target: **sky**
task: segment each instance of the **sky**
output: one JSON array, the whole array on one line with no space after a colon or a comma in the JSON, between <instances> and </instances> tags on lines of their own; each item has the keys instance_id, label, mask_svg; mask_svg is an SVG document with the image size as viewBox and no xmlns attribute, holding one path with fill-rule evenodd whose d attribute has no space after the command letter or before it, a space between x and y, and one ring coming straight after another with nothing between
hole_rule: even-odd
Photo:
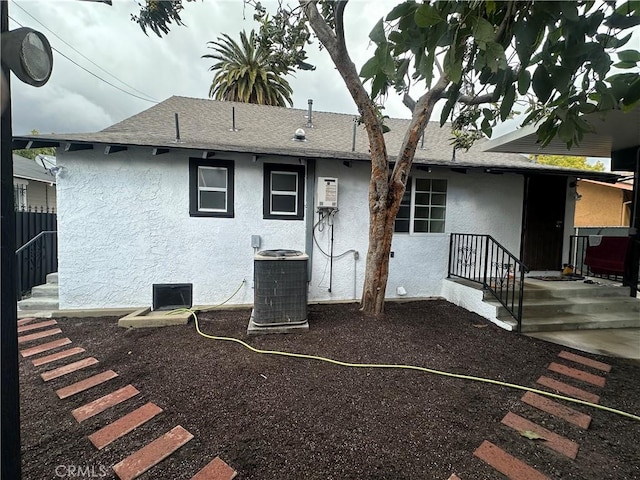
<instances>
[{"instance_id":1,"label":"sky","mask_svg":"<svg viewBox=\"0 0 640 480\"><path fill-rule=\"evenodd\" d=\"M258 26L252 19L253 11L240 0L198 0L187 2L181 16L186 26L172 26L169 35L158 37L152 33L147 36L131 18L139 9L138 0L113 0L113 5L77 0L9 0L10 29L27 26L44 33L55 50L53 73L48 83L38 89L22 83L12 75L13 135L28 134L34 129L41 133L77 133L98 131L140 112L173 95L207 98L213 73L208 70L214 61L200 57L212 51L206 45L225 33L238 40L240 30L250 31ZM313 110L357 114L357 110L342 80L326 52L319 49L317 40L308 47L309 62L317 66L315 71L299 71L287 78L292 86L294 107L306 110L308 99L313 99ZM351 0L345 12L345 31L350 54L358 69L374 54L375 46L368 40L368 34L378 20L391 10L398 0ZM400 97L391 92L385 103L384 114L397 118L409 118L410 112L402 103ZM514 121L494 128L494 137L515 129L518 122ZM439 120L439 114L436 110L431 120Z\"/></svg>"},{"instance_id":2,"label":"sky","mask_svg":"<svg viewBox=\"0 0 640 480\"><path fill-rule=\"evenodd\" d=\"M169 34L161 38L152 33L147 37L137 24L130 19L132 13L140 12L135 0L113 0L113 5L73 0L9 0L10 29L19 28L16 22L44 33L53 47L94 74L135 95L162 101L173 95L207 98L213 73L208 70L214 61L200 57L210 52L206 44L224 33L237 40L242 29L249 31L257 26L252 19L253 9L244 6L242 0L208 0L186 3L182 16L185 27L173 26ZM98 131L152 106L153 102L136 98L108 85L54 51L54 66L52 75L47 85L37 88L22 83L12 75L13 129L15 135L26 134L35 129L41 133L76 133ZM313 99L313 110L356 114L357 110L341 78L335 69L326 51L319 51L317 41L308 48L310 62L318 67L312 72L297 71L294 77L287 77L293 89L294 108L307 109L308 99ZM398 2L354 0L347 8L345 18L348 48L358 69L373 55L375 47L370 44L368 35L375 23ZM391 117L408 118L410 111L392 94L386 104L385 113Z\"/></svg>"}]
</instances>

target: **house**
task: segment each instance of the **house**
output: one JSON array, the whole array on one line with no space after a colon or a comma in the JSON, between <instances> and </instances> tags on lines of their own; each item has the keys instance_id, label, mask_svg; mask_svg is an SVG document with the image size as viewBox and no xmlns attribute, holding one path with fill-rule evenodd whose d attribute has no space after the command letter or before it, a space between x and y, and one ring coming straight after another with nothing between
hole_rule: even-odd
<instances>
[{"instance_id":1,"label":"house","mask_svg":"<svg viewBox=\"0 0 640 480\"><path fill-rule=\"evenodd\" d=\"M230 303L251 305L254 254L259 250L296 249L309 255L309 301L355 301L361 297L368 240L368 195L370 164L366 134L353 115L312 111L311 100L308 111L174 96L159 104L96 133L14 136L14 148L57 146L60 309L139 307L150 306L153 283L193 283L193 304L216 304L226 299L244 280L248 281ZM522 155L484 152L477 146L453 155L449 130L431 122L419 147L395 228L387 291L388 298L418 298L442 296L463 305L446 281L451 232L488 234L535 270L559 270L568 251L568 237L572 233L576 178L615 182L616 174L581 171L531 163ZM337 209L319 211L318 187L328 178L337 180ZM387 147L392 159L398 150L409 120L388 119Z\"/></svg>"},{"instance_id":2,"label":"house","mask_svg":"<svg viewBox=\"0 0 640 480\"><path fill-rule=\"evenodd\" d=\"M575 222L575 227L630 227L633 186L631 182L620 181L613 184L584 179L578 181L577 190L579 195L576 203Z\"/></svg>"},{"instance_id":3,"label":"house","mask_svg":"<svg viewBox=\"0 0 640 480\"><path fill-rule=\"evenodd\" d=\"M42 164L37 163L38 159L33 160L14 154L13 155L13 171L14 203L16 210L23 210L29 209L38 210L54 210L56 206L56 177Z\"/></svg>"}]
</instances>

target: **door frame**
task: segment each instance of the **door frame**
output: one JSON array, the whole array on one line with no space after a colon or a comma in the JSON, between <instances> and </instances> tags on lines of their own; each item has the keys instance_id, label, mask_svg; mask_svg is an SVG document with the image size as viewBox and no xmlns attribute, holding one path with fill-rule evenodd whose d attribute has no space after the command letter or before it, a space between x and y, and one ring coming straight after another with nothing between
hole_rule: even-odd
<instances>
[{"instance_id":1,"label":"door frame","mask_svg":"<svg viewBox=\"0 0 640 480\"><path fill-rule=\"evenodd\" d=\"M527 246L527 237L531 238L530 235L531 225L529 225L530 215L531 177L537 177L558 178L558 175L530 174L524 174L523 197L523 203L521 225L521 233L519 258L529 269L530 267L525 260L528 253ZM562 208L557 210L561 213L561 218L562 224L558 249L554 255L555 259L560 258L560 264L556 267L559 269L562 263L564 254L564 248L567 237L566 233L567 231L566 223L567 219L567 195L569 184L569 178L563 175L559 177L565 180L565 185L562 193L564 200Z\"/></svg>"}]
</instances>

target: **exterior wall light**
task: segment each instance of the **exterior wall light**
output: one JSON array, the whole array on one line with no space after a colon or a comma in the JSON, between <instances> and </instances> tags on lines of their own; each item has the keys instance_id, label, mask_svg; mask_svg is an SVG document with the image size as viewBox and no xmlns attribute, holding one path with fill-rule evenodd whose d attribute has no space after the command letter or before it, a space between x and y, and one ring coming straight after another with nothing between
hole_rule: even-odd
<instances>
[{"instance_id":1,"label":"exterior wall light","mask_svg":"<svg viewBox=\"0 0 640 480\"><path fill-rule=\"evenodd\" d=\"M33 86L40 87L47 83L51 75L53 67L53 57L51 47L46 37L41 33L27 27L23 27L15 30L3 33L1 39L2 43L1 50L2 63L9 68L23 82Z\"/></svg>"}]
</instances>

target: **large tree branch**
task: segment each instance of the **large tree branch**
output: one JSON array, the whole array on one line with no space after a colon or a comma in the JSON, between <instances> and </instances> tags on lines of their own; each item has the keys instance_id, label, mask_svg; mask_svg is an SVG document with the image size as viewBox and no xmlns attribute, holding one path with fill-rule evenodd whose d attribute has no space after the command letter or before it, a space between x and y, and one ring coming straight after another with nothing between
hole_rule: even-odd
<instances>
[{"instance_id":1,"label":"large tree branch","mask_svg":"<svg viewBox=\"0 0 640 480\"><path fill-rule=\"evenodd\" d=\"M392 175L391 183L400 182L405 186L413 160L419 139L423 133L430 118L435 105L441 98L450 82L449 78L446 74L441 76L434 86L417 101L413 110L413 116L402 143L401 147Z\"/></svg>"},{"instance_id":2,"label":"large tree branch","mask_svg":"<svg viewBox=\"0 0 640 480\"><path fill-rule=\"evenodd\" d=\"M372 169L377 170L388 171L387 153L382 130L382 125L378 119L375 106L368 94L360 78L355 65L350 57L345 44L343 35L341 40L329 26L318 10L316 0L299 0L312 28L319 40L326 49L338 71L342 77L360 113L368 135L372 160ZM336 29L341 30L346 2L339 2L336 11ZM382 183L378 188L383 189Z\"/></svg>"},{"instance_id":3,"label":"large tree branch","mask_svg":"<svg viewBox=\"0 0 640 480\"><path fill-rule=\"evenodd\" d=\"M477 105L487 103L491 103L493 100L493 94L485 94L483 95L478 95L474 96L466 95L460 95L457 101L464 104L469 105ZM402 101L407 108L413 112L415 109L417 104L415 100L405 91ZM449 93L446 89L438 95L437 100L447 98Z\"/></svg>"},{"instance_id":4,"label":"large tree branch","mask_svg":"<svg viewBox=\"0 0 640 480\"><path fill-rule=\"evenodd\" d=\"M339 43L341 48L346 51L346 46L344 32L344 13L348 0L338 0L335 10L335 25L337 40Z\"/></svg>"}]
</instances>

